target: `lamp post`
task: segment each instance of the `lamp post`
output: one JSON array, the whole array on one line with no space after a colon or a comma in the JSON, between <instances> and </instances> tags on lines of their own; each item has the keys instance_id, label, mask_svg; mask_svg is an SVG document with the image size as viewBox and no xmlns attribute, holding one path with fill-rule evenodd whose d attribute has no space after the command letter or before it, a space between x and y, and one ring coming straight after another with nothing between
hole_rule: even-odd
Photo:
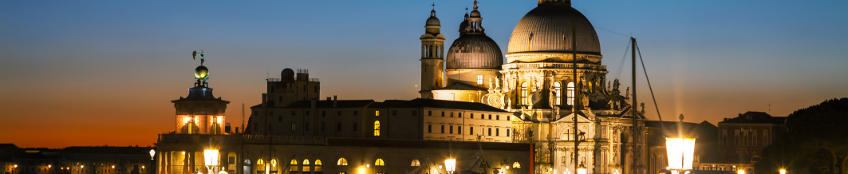
<instances>
[{"instance_id":1,"label":"lamp post","mask_svg":"<svg viewBox=\"0 0 848 174\"><path fill-rule=\"evenodd\" d=\"M587 174L587 170L585 166L583 166L585 165L581 163L577 169L577 174Z\"/></svg>"},{"instance_id":2,"label":"lamp post","mask_svg":"<svg viewBox=\"0 0 848 174\"><path fill-rule=\"evenodd\" d=\"M674 174L681 174L688 173L692 168L693 157L694 155L695 138L691 138L685 137L680 132L679 134L680 137L674 138L666 138L666 147L668 155L669 164L668 169ZM682 126L683 114L679 116L680 121L678 127Z\"/></svg>"},{"instance_id":3,"label":"lamp post","mask_svg":"<svg viewBox=\"0 0 848 174\"><path fill-rule=\"evenodd\" d=\"M154 158L156 151L153 149L152 148L149 152L150 156L151 156L151 160L154 160Z\"/></svg>"},{"instance_id":4,"label":"lamp post","mask_svg":"<svg viewBox=\"0 0 848 174\"><path fill-rule=\"evenodd\" d=\"M212 170L218 165L218 161L219 151L216 149L205 149L204 152L205 165L206 165L208 170L209 170L208 174L214 174L214 172Z\"/></svg>"},{"instance_id":5,"label":"lamp post","mask_svg":"<svg viewBox=\"0 0 848 174\"><path fill-rule=\"evenodd\" d=\"M445 169L448 173L449 174L453 174L454 170L455 172L456 163L456 159L455 159L450 158L445 160Z\"/></svg>"}]
</instances>

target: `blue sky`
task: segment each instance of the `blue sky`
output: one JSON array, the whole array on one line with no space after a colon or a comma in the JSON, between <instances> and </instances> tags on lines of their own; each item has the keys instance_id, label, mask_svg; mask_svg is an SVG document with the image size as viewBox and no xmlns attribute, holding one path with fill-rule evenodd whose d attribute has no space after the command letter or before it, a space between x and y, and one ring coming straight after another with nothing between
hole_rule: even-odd
<instances>
[{"instance_id":1,"label":"blue sky","mask_svg":"<svg viewBox=\"0 0 848 174\"><path fill-rule=\"evenodd\" d=\"M0 138L30 146L65 146L63 136L70 133L95 134L105 129L121 134L148 136L173 130L173 107L170 101L185 95L193 80L192 70L199 63L188 58L192 50L205 50L211 79L210 84L219 96L231 102L227 119L235 125L241 124L241 104L251 106L260 102L265 77L276 77L283 68L309 69L311 77L322 79L322 97L337 95L342 99L411 99L417 97L420 37L433 1L58 1L0 1L0 111L0 131L11 133ZM609 79L622 78L622 84L629 86L629 54L624 69L620 68L629 36L637 38L662 112L668 120L683 112L691 122L706 120L713 123L746 111L767 111L770 103L772 115L785 116L795 110L848 94L848 55L848 1L833 0L811 1L670 1L574 0L573 5L591 21L598 33ZM483 1L479 4L487 34L505 51L512 30L523 15L537 5L535 0ZM472 6L472 0L435 0L436 9L449 45L458 35L457 30L466 8ZM84 143L148 144L156 139L111 139L107 141L97 135L89 135ZM656 118L644 80L640 72L639 100L647 103L649 118ZM34 131L36 136L47 136L56 140L32 140L15 134Z\"/></svg>"}]
</instances>

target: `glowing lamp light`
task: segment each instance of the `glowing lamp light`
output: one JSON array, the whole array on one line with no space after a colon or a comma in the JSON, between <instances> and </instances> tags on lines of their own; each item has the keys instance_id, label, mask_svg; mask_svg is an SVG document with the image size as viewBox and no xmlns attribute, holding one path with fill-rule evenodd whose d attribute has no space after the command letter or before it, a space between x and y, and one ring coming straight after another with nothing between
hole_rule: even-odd
<instances>
[{"instance_id":1,"label":"glowing lamp light","mask_svg":"<svg viewBox=\"0 0 848 174\"><path fill-rule=\"evenodd\" d=\"M577 174L587 174L587 170L583 164L579 164L581 165L577 168Z\"/></svg>"},{"instance_id":2,"label":"glowing lamp light","mask_svg":"<svg viewBox=\"0 0 848 174\"><path fill-rule=\"evenodd\" d=\"M52 168L52 165L48 165L48 168Z\"/></svg>"},{"instance_id":3,"label":"glowing lamp light","mask_svg":"<svg viewBox=\"0 0 848 174\"><path fill-rule=\"evenodd\" d=\"M786 169L780 169L779 172L781 174L786 174Z\"/></svg>"},{"instance_id":4,"label":"glowing lamp light","mask_svg":"<svg viewBox=\"0 0 848 174\"><path fill-rule=\"evenodd\" d=\"M150 156L151 156L151 160L154 160L154 158L156 151L153 149L152 148L149 152Z\"/></svg>"},{"instance_id":5,"label":"glowing lamp light","mask_svg":"<svg viewBox=\"0 0 848 174\"><path fill-rule=\"evenodd\" d=\"M695 142L695 138L666 138L666 147L668 155L668 169L673 170L691 170L692 168Z\"/></svg>"},{"instance_id":6,"label":"glowing lamp light","mask_svg":"<svg viewBox=\"0 0 848 174\"><path fill-rule=\"evenodd\" d=\"M19 166L16 164L12 167L17 168Z\"/></svg>"},{"instance_id":7,"label":"glowing lamp light","mask_svg":"<svg viewBox=\"0 0 848 174\"><path fill-rule=\"evenodd\" d=\"M739 170L738 169L737 174L745 174L745 171L743 170Z\"/></svg>"},{"instance_id":8,"label":"glowing lamp light","mask_svg":"<svg viewBox=\"0 0 848 174\"><path fill-rule=\"evenodd\" d=\"M208 150L204 150L204 154L205 164L209 166L217 166L218 164L218 159L219 151L216 149L206 149Z\"/></svg>"},{"instance_id":9,"label":"glowing lamp light","mask_svg":"<svg viewBox=\"0 0 848 174\"><path fill-rule=\"evenodd\" d=\"M114 169L115 167L115 165L112 165L111 168Z\"/></svg>"},{"instance_id":10,"label":"glowing lamp light","mask_svg":"<svg viewBox=\"0 0 848 174\"><path fill-rule=\"evenodd\" d=\"M449 174L453 174L456 168L456 159L446 159L445 162L445 168L448 173Z\"/></svg>"},{"instance_id":11,"label":"glowing lamp light","mask_svg":"<svg viewBox=\"0 0 848 174\"><path fill-rule=\"evenodd\" d=\"M82 168L84 168L84 165L79 166Z\"/></svg>"}]
</instances>

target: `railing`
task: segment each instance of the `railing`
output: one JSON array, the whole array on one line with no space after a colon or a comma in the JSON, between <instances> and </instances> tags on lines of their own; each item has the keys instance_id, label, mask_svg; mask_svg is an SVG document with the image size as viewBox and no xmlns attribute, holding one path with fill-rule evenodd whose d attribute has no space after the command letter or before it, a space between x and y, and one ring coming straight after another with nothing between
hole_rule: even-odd
<instances>
[{"instance_id":1,"label":"railing","mask_svg":"<svg viewBox=\"0 0 848 174\"><path fill-rule=\"evenodd\" d=\"M574 65L571 63L518 63L514 64L507 64L503 65L502 69L535 69L541 68L564 69L571 69ZM581 63L578 63L577 66L578 69L585 69L602 70L606 70L606 65L597 65Z\"/></svg>"},{"instance_id":2,"label":"railing","mask_svg":"<svg viewBox=\"0 0 848 174\"><path fill-rule=\"evenodd\" d=\"M310 78L310 81L315 82L319 82L319 79L317 78Z\"/></svg>"},{"instance_id":3,"label":"railing","mask_svg":"<svg viewBox=\"0 0 848 174\"><path fill-rule=\"evenodd\" d=\"M226 135L191 134L159 134L159 143L198 143L202 144L209 143L210 139L213 141L231 143L255 143L260 144L264 143L281 144L327 144L327 138L314 136L299 136L277 135L256 135L248 134Z\"/></svg>"}]
</instances>

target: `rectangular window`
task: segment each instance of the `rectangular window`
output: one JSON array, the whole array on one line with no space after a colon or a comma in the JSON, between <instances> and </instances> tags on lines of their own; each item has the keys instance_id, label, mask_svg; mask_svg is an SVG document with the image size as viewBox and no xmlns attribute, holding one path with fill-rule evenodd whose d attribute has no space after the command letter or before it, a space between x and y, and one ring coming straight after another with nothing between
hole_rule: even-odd
<instances>
[{"instance_id":1,"label":"rectangular window","mask_svg":"<svg viewBox=\"0 0 848 174\"><path fill-rule=\"evenodd\" d=\"M483 85L483 75L477 75L477 85Z\"/></svg>"},{"instance_id":2,"label":"rectangular window","mask_svg":"<svg viewBox=\"0 0 848 174\"><path fill-rule=\"evenodd\" d=\"M282 118L284 118L282 116L278 116L278 122L282 122Z\"/></svg>"},{"instance_id":3,"label":"rectangular window","mask_svg":"<svg viewBox=\"0 0 848 174\"><path fill-rule=\"evenodd\" d=\"M305 131L309 131L310 129L310 123L306 122L304 125L304 129Z\"/></svg>"},{"instance_id":4,"label":"rectangular window","mask_svg":"<svg viewBox=\"0 0 848 174\"><path fill-rule=\"evenodd\" d=\"M432 125L428 125L427 127L427 131L428 133L432 133Z\"/></svg>"},{"instance_id":5,"label":"rectangular window","mask_svg":"<svg viewBox=\"0 0 848 174\"><path fill-rule=\"evenodd\" d=\"M499 115L496 115L496 120L499 120Z\"/></svg>"},{"instance_id":6,"label":"rectangular window","mask_svg":"<svg viewBox=\"0 0 848 174\"><path fill-rule=\"evenodd\" d=\"M450 126L449 129L449 134L453 134L453 126Z\"/></svg>"},{"instance_id":7,"label":"rectangular window","mask_svg":"<svg viewBox=\"0 0 848 174\"><path fill-rule=\"evenodd\" d=\"M291 125L291 131L296 131L296 123L292 122Z\"/></svg>"},{"instance_id":8,"label":"rectangular window","mask_svg":"<svg viewBox=\"0 0 848 174\"><path fill-rule=\"evenodd\" d=\"M474 113L470 114L470 118L473 119L474 118L474 114L472 114Z\"/></svg>"},{"instance_id":9,"label":"rectangular window","mask_svg":"<svg viewBox=\"0 0 848 174\"><path fill-rule=\"evenodd\" d=\"M432 111L428 111L428 116L432 116Z\"/></svg>"},{"instance_id":10,"label":"rectangular window","mask_svg":"<svg viewBox=\"0 0 848 174\"><path fill-rule=\"evenodd\" d=\"M379 116L379 111L377 111L379 110L375 111L375 116Z\"/></svg>"},{"instance_id":11,"label":"rectangular window","mask_svg":"<svg viewBox=\"0 0 848 174\"><path fill-rule=\"evenodd\" d=\"M510 132L509 129L506 129L506 136L509 137L510 136Z\"/></svg>"},{"instance_id":12,"label":"rectangular window","mask_svg":"<svg viewBox=\"0 0 848 174\"><path fill-rule=\"evenodd\" d=\"M469 131L469 135L474 135L474 132L473 129L474 131L473 127L470 127Z\"/></svg>"},{"instance_id":13,"label":"rectangular window","mask_svg":"<svg viewBox=\"0 0 848 174\"><path fill-rule=\"evenodd\" d=\"M492 115L488 115L488 119L491 120L492 119Z\"/></svg>"},{"instance_id":14,"label":"rectangular window","mask_svg":"<svg viewBox=\"0 0 848 174\"><path fill-rule=\"evenodd\" d=\"M452 111L450 114L450 117L454 117L454 113Z\"/></svg>"},{"instance_id":15,"label":"rectangular window","mask_svg":"<svg viewBox=\"0 0 848 174\"><path fill-rule=\"evenodd\" d=\"M511 120L511 116L505 116L507 117L507 121L510 121Z\"/></svg>"},{"instance_id":16,"label":"rectangular window","mask_svg":"<svg viewBox=\"0 0 848 174\"><path fill-rule=\"evenodd\" d=\"M359 115L358 114L358 111L354 111L353 114L355 116Z\"/></svg>"},{"instance_id":17,"label":"rectangular window","mask_svg":"<svg viewBox=\"0 0 848 174\"><path fill-rule=\"evenodd\" d=\"M358 124L357 123L353 123L353 131L358 131Z\"/></svg>"},{"instance_id":18,"label":"rectangular window","mask_svg":"<svg viewBox=\"0 0 848 174\"><path fill-rule=\"evenodd\" d=\"M496 136L499 136L499 128L496 128Z\"/></svg>"},{"instance_id":19,"label":"rectangular window","mask_svg":"<svg viewBox=\"0 0 848 174\"><path fill-rule=\"evenodd\" d=\"M325 122L321 122L320 129L321 131L325 131Z\"/></svg>"},{"instance_id":20,"label":"rectangular window","mask_svg":"<svg viewBox=\"0 0 848 174\"><path fill-rule=\"evenodd\" d=\"M342 129L342 124L341 123L337 123L337 131L341 131Z\"/></svg>"},{"instance_id":21,"label":"rectangular window","mask_svg":"<svg viewBox=\"0 0 848 174\"><path fill-rule=\"evenodd\" d=\"M443 110L441 113L441 117L444 117L445 116L445 112Z\"/></svg>"},{"instance_id":22,"label":"rectangular window","mask_svg":"<svg viewBox=\"0 0 848 174\"><path fill-rule=\"evenodd\" d=\"M322 115L321 113L322 117L324 117L326 116L326 111L322 111Z\"/></svg>"},{"instance_id":23,"label":"rectangular window","mask_svg":"<svg viewBox=\"0 0 848 174\"><path fill-rule=\"evenodd\" d=\"M458 113L458 118L462 118L462 113Z\"/></svg>"},{"instance_id":24,"label":"rectangular window","mask_svg":"<svg viewBox=\"0 0 848 174\"><path fill-rule=\"evenodd\" d=\"M337 114L339 116L343 115L342 114L342 111L338 111Z\"/></svg>"},{"instance_id":25,"label":"rectangular window","mask_svg":"<svg viewBox=\"0 0 848 174\"><path fill-rule=\"evenodd\" d=\"M441 125L441 133L445 133L445 126L443 125Z\"/></svg>"},{"instance_id":26,"label":"rectangular window","mask_svg":"<svg viewBox=\"0 0 848 174\"><path fill-rule=\"evenodd\" d=\"M270 131L272 130L272 127L270 123L269 124L268 122L267 127L268 125L267 130Z\"/></svg>"},{"instance_id":27,"label":"rectangular window","mask_svg":"<svg viewBox=\"0 0 848 174\"><path fill-rule=\"evenodd\" d=\"M305 115L308 116L310 115L310 111L305 111Z\"/></svg>"},{"instance_id":28,"label":"rectangular window","mask_svg":"<svg viewBox=\"0 0 848 174\"><path fill-rule=\"evenodd\" d=\"M461 129L462 131L462 126L457 126L457 134L461 135L462 134Z\"/></svg>"},{"instance_id":29,"label":"rectangular window","mask_svg":"<svg viewBox=\"0 0 848 174\"><path fill-rule=\"evenodd\" d=\"M492 131L491 130L493 129L489 128L488 129L488 136L491 136L492 135Z\"/></svg>"}]
</instances>

